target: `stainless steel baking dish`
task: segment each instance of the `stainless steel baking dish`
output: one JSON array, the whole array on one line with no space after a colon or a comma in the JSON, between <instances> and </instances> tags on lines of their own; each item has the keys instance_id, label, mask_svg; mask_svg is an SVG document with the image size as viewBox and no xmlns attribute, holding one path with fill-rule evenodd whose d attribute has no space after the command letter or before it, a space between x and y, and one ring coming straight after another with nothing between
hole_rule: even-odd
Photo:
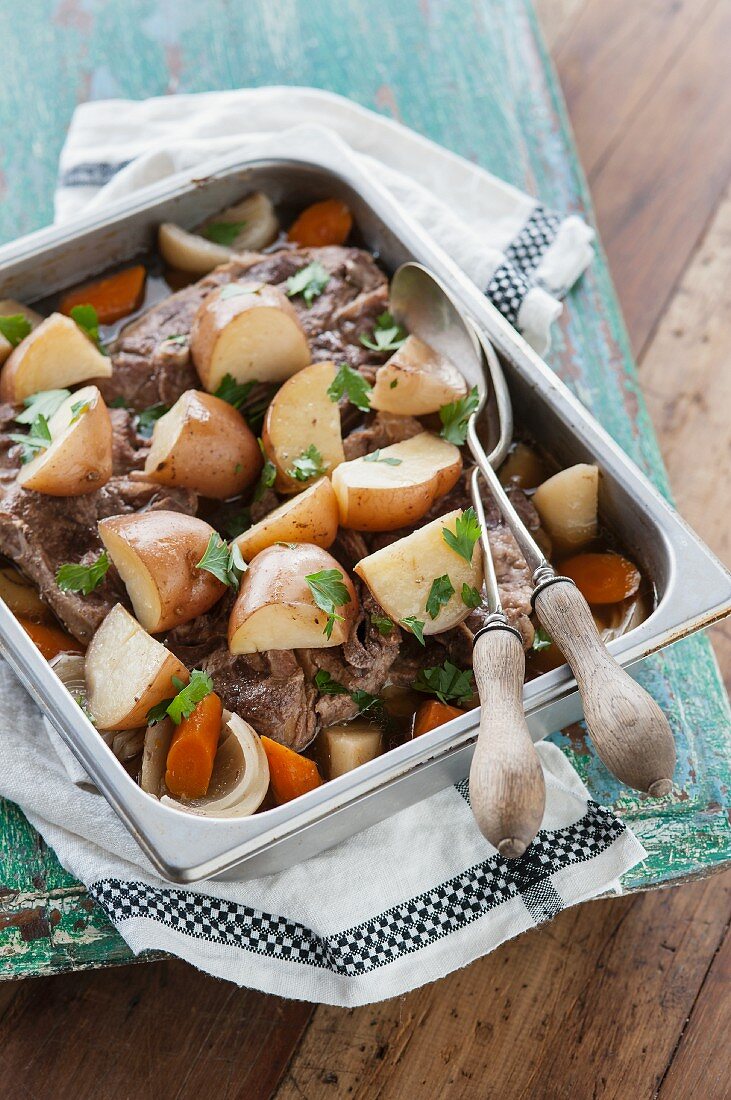
<instances>
[{"instance_id":1,"label":"stainless steel baking dish","mask_svg":"<svg viewBox=\"0 0 731 1100\"><path fill-rule=\"evenodd\" d=\"M180 174L100 213L65 227L45 229L0 249L0 296L32 302L150 249L159 222L169 220L190 227L252 189L263 189L277 203L302 204L326 196L342 197L352 209L364 241L390 272L408 258L422 262L441 278L476 325L486 333L502 359L517 418L564 466L578 461L596 462L602 470L601 511L608 526L616 531L653 581L657 604L648 619L609 646L621 663L632 671L649 654L725 615L731 608L731 577L609 436L458 268L371 177L329 155L314 155L308 161L279 159L242 162L231 158L212 162L198 179ZM288 804L238 821L197 818L160 804L136 786L48 666L5 605L0 600L0 650L158 870L172 881L187 882L205 878L246 879L293 865L467 775L478 721L475 712L449 723ZM529 727L536 741L582 716L576 684L565 667L527 683L524 696Z\"/></svg>"}]
</instances>

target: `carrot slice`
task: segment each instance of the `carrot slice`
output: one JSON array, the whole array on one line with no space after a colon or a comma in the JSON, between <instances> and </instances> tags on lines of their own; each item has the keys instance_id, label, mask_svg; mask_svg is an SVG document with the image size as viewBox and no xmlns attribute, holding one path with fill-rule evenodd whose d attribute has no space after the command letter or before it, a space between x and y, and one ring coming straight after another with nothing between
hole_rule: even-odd
<instances>
[{"instance_id":1,"label":"carrot slice","mask_svg":"<svg viewBox=\"0 0 731 1100\"><path fill-rule=\"evenodd\" d=\"M37 623L23 617L18 616L18 621L40 651L43 657L49 661L61 653L84 653L84 646L58 626Z\"/></svg>"},{"instance_id":2,"label":"carrot slice","mask_svg":"<svg viewBox=\"0 0 731 1100\"><path fill-rule=\"evenodd\" d=\"M419 736L465 713L464 710L445 704L437 700L427 700L420 705L416 713L413 731L413 737Z\"/></svg>"},{"instance_id":3,"label":"carrot slice","mask_svg":"<svg viewBox=\"0 0 731 1100\"><path fill-rule=\"evenodd\" d=\"M167 757L165 781L168 790L174 795L191 799L202 797L207 793L211 778L221 729L222 705L220 698L214 693L210 693L199 702L189 716L183 719L174 731Z\"/></svg>"},{"instance_id":4,"label":"carrot slice","mask_svg":"<svg viewBox=\"0 0 731 1100\"><path fill-rule=\"evenodd\" d=\"M315 247L331 245L343 245L352 228L352 216L349 209L342 201L329 199L314 204L305 209L294 222L288 233L288 240L306 247Z\"/></svg>"},{"instance_id":5,"label":"carrot slice","mask_svg":"<svg viewBox=\"0 0 731 1100\"><path fill-rule=\"evenodd\" d=\"M261 741L269 763L271 789L277 804L283 804L321 785L323 781L314 762L291 749L263 735Z\"/></svg>"},{"instance_id":6,"label":"carrot slice","mask_svg":"<svg viewBox=\"0 0 731 1100\"><path fill-rule=\"evenodd\" d=\"M635 594L640 586L641 574L635 565L618 554L604 552L602 553L584 553L572 557L560 563L560 570L562 574L571 578L589 603L599 605L619 602Z\"/></svg>"},{"instance_id":7,"label":"carrot slice","mask_svg":"<svg viewBox=\"0 0 731 1100\"><path fill-rule=\"evenodd\" d=\"M146 269L141 264L123 270L100 280L90 283L70 292L63 297L59 305L59 312L69 315L73 308L80 305L90 305L95 308L100 324L110 324L134 312L141 304L146 278Z\"/></svg>"}]
</instances>

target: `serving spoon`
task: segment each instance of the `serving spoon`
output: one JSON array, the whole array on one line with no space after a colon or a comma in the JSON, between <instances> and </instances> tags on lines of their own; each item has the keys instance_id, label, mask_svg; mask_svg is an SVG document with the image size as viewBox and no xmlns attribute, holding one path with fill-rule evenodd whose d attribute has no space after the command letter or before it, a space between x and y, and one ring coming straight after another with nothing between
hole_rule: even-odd
<instances>
[{"instance_id":1,"label":"serving spoon","mask_svg":"<svg viewBox=\"0 0 731 1100\"><path fill-rule=\"evenodd\" d=\"M622 783L658 798L670 792L676 757L672 734L666 717L651 696L614 660L602 641L587 602L572 580L557 574L515 510L494 469L506 452L505 408L510 409L509 396L494 349L481 333L478 341L443 284L420 264L409 262L399 267L391 283L390 308L395 320L453 362L471 387L476 387L479 400L467 423L467 443L477 466L533 575L532 605L539 620L566 659L577 682L589 734L602 761ZM515 723L515 709L507 700L520 671L522 713L523 652L519 671L515 647L505 642L499 647L490 636L490 620L495 602L486 578L493 560L484 546L488 620L485 631L475 636L475 675L482 706L481 724L475 754L478 771L489 779L479 779L470 797L479 826L493 844L511 848L516 856L525 837L535 836L533 811L539 804L533 761L521 727ZM494 392L493 411L501 422L499 446L488 457L477 433L477 422L489 399L482 350ZM494 707L496 690L503 692L501 711L510 712L512 735L505 726L499 738L492 736L487 701ZM495 676L494 661L483 658L479 651L489 645L510 668L496 685L489 687L486 678ZM486 542L478 480L473 474L470 491ZM511 804L517 808L519 828ZM497 777L488 778L491 768Z\"/></svg>"}]
</instances>

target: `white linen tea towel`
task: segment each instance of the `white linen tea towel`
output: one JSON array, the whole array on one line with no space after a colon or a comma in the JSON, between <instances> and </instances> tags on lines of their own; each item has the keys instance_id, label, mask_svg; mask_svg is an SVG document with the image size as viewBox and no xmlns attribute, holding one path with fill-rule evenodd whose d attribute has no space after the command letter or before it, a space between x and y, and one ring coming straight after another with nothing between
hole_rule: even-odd
<instances>
[{"instance_id":1,"label":"white linen tea towel","mask_svg":"<svg viewBox=\"0 0 731 1100\"><path fill-rule=\"evenodd\" d=\"M218 977L274 994L346 1006L383 1000L444 976L571 905L619 889L619 877L645 857L639 841L612 813L593 802L570 764L553 744L537 746L546 777L546 811L541 832L520 860L505 861L480 834L471 815L466 781L431 797L296 867L245 883L208 882L182 888L163 882L55 732L48 726L5 663L1 663L0 680L3 713L14 716L0 738L0 794L18 803L66 868L85 884L135 953L151 949L169 952ZM485 288L508 257L530 252L522 273L527 289L514 314L538 342L561 306L537 281L564 291L589 261L590 231L579 221L546 214L533 200L402 127L329 94L307 89L259 89L146 101L85 104L77 110L62 157L58 215L66 219L217 154L232 150L252 156L293 153L314 141L334 143L343 157L356 156L373 171ZM531 229L538 217L547 226L543 243ZM309 125L288 130L293 118L304 117ZM445 199L465 217L460 221L444 204Z\"/></svg>"}]
</instances>

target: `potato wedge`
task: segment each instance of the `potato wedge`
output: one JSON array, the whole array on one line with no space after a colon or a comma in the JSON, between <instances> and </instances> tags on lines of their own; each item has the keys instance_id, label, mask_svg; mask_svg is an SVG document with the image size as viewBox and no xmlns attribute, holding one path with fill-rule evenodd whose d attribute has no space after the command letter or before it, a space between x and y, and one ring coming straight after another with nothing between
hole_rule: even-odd
<instances>
[{"instance_id":1,"label":"potato wedge","mask_svg":"<svg viewBox=\"0 0 731 1100\"><path fill-rule=\"evenodd\" d=\"M22 466L17 476L18 484L26 489L54 496L79 496L94 492L103 486L113 474L113 441L111 420L106 406L97 386L86 386L76 391L65 400L47 422L52 441L48 447Z\"/></svg>"},{"instance_id":2,"label":"potato wedge","mask_svg":"<svg viewBox=\"0 0 731 1100\"><path fill-rule=\"evenodd\" d=\"M201 276L208 273L218 266L229 261L233 255L231 249L208 240L196 233L189 232L172 223L162 223L158 230L158 247L163 258L170 267L189 274Z\"/></svg>"},{"instance_id":3,"label":"potato wedge","mask_svg":"<svg viewBox=\"0 0 731 1100\"><path fill-rule=\"evenodd\" d=\"M376 373L375 382L370 398L371 407L377 410L405 415L420 416L436 412L442 407L467 395L467 383L452 362L414 335L409 335L404 343Z\"/></svg>"},{"instance_id":4,"label":"potato wedge","mask_svg":"<svg viewBox=\"0 0 731 1100\"><path fill-rule=\"evenodd\" d=\"M126 587L138 621L145 630L152 634L171 629L193 619L211 608L224 593L226 586L207 570L197 568L214 530L209 524L194 516L166 510L154 510L101 519L98 525L99 534Z\"/></svg>"},{"instance_id":5,"label":"potato wedge","mask_svg":"<svg viewBox=\"0 0 731 1100\"><path fill-rule=\"evenodd\" d=\"M334 779L375 758L383 753L383 733L379 726L365 718L357 718L349 722L332 726L323 730L318 739L318 748L322 754L323 767L329 779Z\"/></svg>"},{"instance_id":6,"label":"potato wedge","mask_svg":"<svg viewBox=\"0 0 731 1100\"><path fill-rule=\"evenodd\" d=\"M210 394L195 390L187 390L169 411L154 424L150 451L145 464L145 475L151 480L161 484L181 486L192 489L205 497L223 499L242 494L258 477L262 467L262 456L256 438L239 412L228 403Z\"/></svg>"},{"instance_id":7,"label":"potato wedge","mask_svg":"<svg viewBox=\"0 0 731 1100\"><path fill-rule=\"evenodd\" d=\"M291 303L280 289L262 283L249 281L228 284L208 294L199 307L192 326L190 348L193 361L204 389L214 392L228 373L238 382L282 382L310 363L311 358L307 339Z\"/></svg>"},{"instance_id":8,"label":"potato wedge","mask_svg":"<svg viewBox=\"0 0 731 1100\"><path fill-rule=\"evenodd\" d=\"M90 379L107 378L112 374L111 358L103 355L85 335L73 320L59 313L53 313L45 319L14 349L2 368L0 375L0 400L19 405L28 395L48 389L67 388Z\"/></svg>"},{"instance_id":9,"label":"potato wedge","mask_svg":"<svg viewBox=\"0 0 731 1100\"><path fill-rule=\"evenodd\" d=\"M190 675L184 665L164 646L145 632L142 626L118 603L108 614L94 635L86 655L86 679L88 708L95 725L101 730L121 730L145 726L148 711L163 700L177 694L171 680L174 675L187 684Z\"/></svg>"},{"instance_id":10,"label":"potato wedge","mask_svg":"<svg viewBox=\"0 0 731 1100\"><path fill-rule=\"evenodd\" d=\"M589 543L596 537L598 530L598 498L599 470L597 466L581 463L563 470L549 478L538 487L532 499L544 527L558 550L576 549Z\"/></svg>"},{"instance_id":11,"label":"potato wedge","mask_svg":"<svg viewBox=\"0 0 731 1100\"><path fill-rule=\"evenodd\" d=\"M229 650L235 654L250 653L276 649L326 648L342 644L348 637L359 608L358 597L349 575L326 550L313 545L302 544L294 546L271 545L255 557L242 580L238 595L230 616L228 630ZM336 569L350 601L335 606L335 613L342 617L334 622L330 638L325 633L328 614L317 606L305 576Z\"/></svg>"},{"instance_id":12,"label":"potato wedge","mask_svg":"<svg viewBox=\"0 0 731 1100\"><path fill-rule=\"evenodd\" d=\"M230 252L256 251L270 245L276 238L279 231L279 223L271 200L262 192L253 192L237 203L209 218L195 231L209 240L221 235L217 231L221 226L236 225L240 227L229 246Z\"/></svg>"},{"instance_id":13,"label":"potato wedge","mask_svg":"<svg viewBox=\"0 0 731 1100\"><path fill-rule=\"evenodd\" d=\"M240 535L235 540L245 561L249 562L261 551L280 542L289 543L307 543L325 548L332 544L337 534L339 515L337 500L329 480L326 476L310 486L302 493L290 499Z\"/></svg>"},{"instance_id":14,"label":"potato wedge","mask_svg":"<svg viewBox=\"0 0 731 1100\"><path fill-rule=\"evenodd\" d=\"M426 514L436 500L450 490L459 478L462 468L462 460L459 448L429 432L423 432L406 440L383 448L376 459L369 455L340 464L332 474L332 483L339 502L341 526L364 531L388 531L413 524Z\"/></svg>"},{"instance_id":15,"label":"potato wedge","mask_svg":"<svg viewBox=\"0 0 731 1100\"><path fill-rule=\"evenodd\" d=\"M27 319L33 329L37 327L43 319L42 315L22 304L12 299L0 300L0 316L6 317L21 314ZM5 336L0 333L0 366L4 363L10 355L14 346Z\"/></svg>"},{"instance_id":16,"label":"potato wedge","mask_svg":"<svg viewBox=\"0 0 731 1100\"><path fill-rule=\"evenodd\" d=\"M329 397L327 391L337 373L335 363L324 361L307 366L284 384L274 397L267 411L262 432L262 443L266 454L277 470L275 487L279 492L299 493L309 482L292 477L293 463L311 447L315 447L322 461L318 474L331 471L345 460L342 443L339 405Z\"/></svg>"},{"instance_id":17,"label":"potato wedge","mask_svg":"<svg viewBox=\"0 0 731 1100\"><path fill-rule=\"evenodd\" d=\"M403 626L403 620L414 618L424 623L424 635L436 634L456 626L470 614L470 608L463 603L461 595L463 583L479 590L483 581L481 548L478 541L474 546L470 564L444 541L443 534L444 529L454 532L457 519L462 515L461 510L455 510L361 560L355 567L355 571L367 585L388 616ZM447 575L455 592L433 619L425 608L434 579Z\"/></svg>"}]
</instances>

